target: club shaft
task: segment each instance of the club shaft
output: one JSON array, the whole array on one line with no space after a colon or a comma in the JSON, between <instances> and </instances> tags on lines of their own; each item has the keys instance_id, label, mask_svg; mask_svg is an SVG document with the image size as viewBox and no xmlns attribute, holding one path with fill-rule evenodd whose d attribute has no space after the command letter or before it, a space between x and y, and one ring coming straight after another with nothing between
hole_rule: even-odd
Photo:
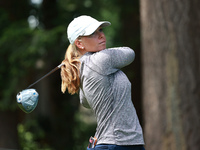
<instances>
[{"instance_id":1,"label":"club shaft","mask_svg":"<svg viewBox=\"0 0 200 150\"><path fill-rule=\"evenodd\" d=\"M53 73L57 70L61 68L61 66L63 66L65 64L61 64L59 65L53 69L45 75L33 83L27 87L27 89L38 83L40 81L48 76Z\"/></svg>"}]
</instances>

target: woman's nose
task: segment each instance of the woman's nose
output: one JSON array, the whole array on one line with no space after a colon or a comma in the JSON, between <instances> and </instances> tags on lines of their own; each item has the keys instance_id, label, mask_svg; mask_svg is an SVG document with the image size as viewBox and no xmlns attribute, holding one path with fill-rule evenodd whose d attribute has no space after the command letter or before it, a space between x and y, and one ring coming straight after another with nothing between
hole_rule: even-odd
<instances>
[{"instance_id":1,"label":"woman's nose","mask_svg":"<svg viewBox=\"0 0 200 150\"><path fill-rule=\"evenodd\" d=\"M105 36L104 32L98 32L99 36L99 38L104 38Z\"/></svg>"}]
</instances>

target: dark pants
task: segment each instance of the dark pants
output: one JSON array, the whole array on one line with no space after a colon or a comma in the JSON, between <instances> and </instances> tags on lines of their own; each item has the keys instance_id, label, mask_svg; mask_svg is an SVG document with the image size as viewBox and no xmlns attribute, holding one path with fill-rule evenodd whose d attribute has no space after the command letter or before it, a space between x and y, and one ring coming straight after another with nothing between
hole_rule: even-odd
<instances>
[{"instance_id":1,"label":"dark pants","mask_svg":"<svg viewBox=\"0 0 200 150\"><path fill-rule=\"evenodd\" d=\"M95 148L87 148L87 150L145 150L145 149L142 145L138 145L137 147L137 145L131 146L125 146L111 145L107 145L99 144L101 145L96 145Z\"/></svg>"}]
</instances>

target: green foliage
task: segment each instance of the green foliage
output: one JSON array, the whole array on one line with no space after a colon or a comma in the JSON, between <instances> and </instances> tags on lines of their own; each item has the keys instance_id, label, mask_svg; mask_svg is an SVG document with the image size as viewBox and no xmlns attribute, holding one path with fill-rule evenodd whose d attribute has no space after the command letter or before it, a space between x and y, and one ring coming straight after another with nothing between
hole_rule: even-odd
<instances>
[{"instance_id":1,"label":"green foliage","mask_svg":"<svg viewBox=\"0 0 200 150\"><path fill-rule=\"evenodd\" d=\"M21 24L17 23L18 24L13 24L5 28L0 39L0 53L1 51L0 60L0 65L1 63L0 70L1 71L0 78L0 89L1 87L0 96L0 110L10 109L14 109L16 105L13 102L12 104L14 93L27 86L24 80L21 79L27 76L37 68L36 63L37 61L43 59L48 59L44 57L47 56L52 55L52 61L59 60L60 56L59 50L63 49L64 45L63 38L63 34L64 28L59 26L54 29L50 30L46 32L43 30L32 30L27 26L22 23Z\"/></svg>"},{"instance_id":2,"label":"green foliage","mask_svg":"<svg viewBox=\"0 0 200 150\"><path fill-rule=\"evenodd\" d=\"M53 150L53 149L49 147L47 143L43 140L41 140L45 138L45 133L38 124L37 120L29 120L24 124L19 124L17 128L18 129L19 141L21 149L22 150Z\"/></svg>"},{"instance_id":3,"label":"green foliage","mask_svg":"<svg viewBox=\"0 0 200 150\"><path fill-rule=\"evenodd\" d=\"M0 38L0 65L1 63L0 70L1 71L0 78L0 89L1 87L0 97L1 101L0 102L0 109L2 110L11 108L12 109L14 108L11 101L12 99L13 93L16 92L15 88L20 84L19 82L21 78L25 75L28 68L33 64L34 60L35 59L31 59L27 60L23 58L29 57L30 58L34 58L34 55L36 55L36 52L33 52L28 49L29 45L29 41L31 36L31 32L29 28L23 26L23 23L19 24L20 23L16 24L13 24L8 27L4 29ZM19 28L19 25L21 25L21 28Z\"/></svg>"}]
</instances>

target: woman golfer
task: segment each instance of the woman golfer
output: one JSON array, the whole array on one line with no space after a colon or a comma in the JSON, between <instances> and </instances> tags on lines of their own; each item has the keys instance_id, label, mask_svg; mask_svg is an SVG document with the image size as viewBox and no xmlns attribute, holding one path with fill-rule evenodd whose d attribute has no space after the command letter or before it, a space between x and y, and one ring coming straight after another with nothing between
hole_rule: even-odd
<instances>
[{"instance_id":1,"label":"woman golfer","mask_svg":"<svg viewBox=\"0 0 200 150\"><path fill-rule=\"evenodd\" d=\"M70 44L66 52L65 58L62 63L66 64L61 67L61 71L62 85L61 89L63 93L67 90L72 94L78 93L80 98L80 103L84 106L93 110L97 120L97 125L96 132L93 138L91 136L87 150L102 150L100 149L109 150L144 150L143 144L144 146L143 133L131 97L131 84L127 77L120 69L128 65L133 62L135 55L134 51L128 47L106 48L106 38L103 32L102 28L110 25L110 22L106 21L101 22L89 16L84 15L76 18L68 25L67 33Z\"/></svg>"}]
</instances>

